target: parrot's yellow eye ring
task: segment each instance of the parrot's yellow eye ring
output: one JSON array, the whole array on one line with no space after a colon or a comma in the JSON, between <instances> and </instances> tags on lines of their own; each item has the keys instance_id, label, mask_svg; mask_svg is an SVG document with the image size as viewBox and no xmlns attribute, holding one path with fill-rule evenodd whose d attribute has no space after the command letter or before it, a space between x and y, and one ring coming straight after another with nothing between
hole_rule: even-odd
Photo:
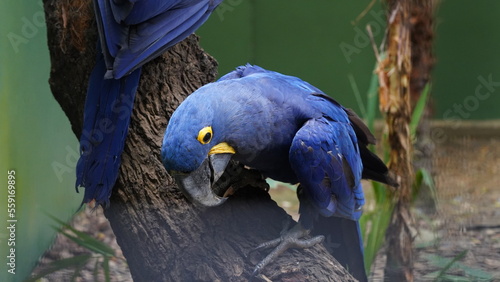
<instances>
[{"instance_id":1,"label":"parrot's yellow eye ring","mask_svg":"<svg viewBox=\"0 0 500 282\"><path fill-rule=\"evenodd\" d=\"M209 126L202 128L199 132L197 139L201 144L208 144L211 140L213 135L212 128Z\"/></svg>"}]
</instances>

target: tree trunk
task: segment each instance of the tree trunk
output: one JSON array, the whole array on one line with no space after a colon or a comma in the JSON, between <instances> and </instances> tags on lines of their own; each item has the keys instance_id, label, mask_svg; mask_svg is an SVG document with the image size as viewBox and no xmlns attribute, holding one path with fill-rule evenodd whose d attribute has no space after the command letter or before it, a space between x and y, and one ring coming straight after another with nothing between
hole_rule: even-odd
<instances>
[{"instance_id":1,"label":"tree trunk","mask_svg":"<svg viewBox=\"0 0 500 282\"><path fill-rule=\"evenodd\" d=\"M411 17L411 33L410 37L412 54L411 57L412 69L410 79L410 92L412 108L414 108L416 103L420 98L425 86L431 81L431 71L435 61L433 53L434 25L434 15L436 0L421 0L413 4L410 11ZM415 170L424 169L434 176L435 172L433 166L432 158L435 146L431 138L430 121L432 114L432 100L429 94L423 115L417 128L415 144L414 145L414 158L413 162ZM430 187L422 183L415 203L425 212L432 214L436 212L437 199L435 199Z\"/></svg>"},{"instance_id":2,"label":"tree trunk","mask_svg":"<svg viewBox=\"0 0 500 282\"><path fill-rule=\"evenodd\" d=\"M409 126L411 117L410 81L412 66L410 36L411 32L410 15L412 3L420 0L388 0L388 12L386 57L379 65L378 70L380 86L380 107L385 116L386 126L388 130L388 140L390 147L390 156L389 169L397 175L400 186L395 195L396 202L386 234L387 256L387 261L383 278L388 281L413 281L413 251L414 221L410 209L413 178L412 157L413 152Z\"/></svg>"},{"instance_id":3,"label":"tree trunk","mask_svg":"<svg viewBox=\"0 0 500 282\"><path fill-rule=\"evenodd\" d=\"M144 66L123 155L119 178L112 194L110 207L104 211L112 227L129 265L132 277L137 281L248 281L255 264L268 253L263 252L247 257L250 250L262 242L279 237L283 222L290 217L270 199L269 194L262 189L263 180L241 168L238 177L249 183L220 207L203 210L195 207L185 199L163 167L159 155L162 137L169 118L176 107L189 93L216 78L216 62L199 47L197 36L191 36L165 54ZM79 137L82 127L84 102L88 77L94 63L97 36L92 5L89 0L44 0L51 60L50 85L54 96L70 120L74 133ZM355 281L352 277L338 264L321 244L309 249L287 251L280 258L265 269L259 279L268 278L277 281Z\"/></svg>"}]
</instances>

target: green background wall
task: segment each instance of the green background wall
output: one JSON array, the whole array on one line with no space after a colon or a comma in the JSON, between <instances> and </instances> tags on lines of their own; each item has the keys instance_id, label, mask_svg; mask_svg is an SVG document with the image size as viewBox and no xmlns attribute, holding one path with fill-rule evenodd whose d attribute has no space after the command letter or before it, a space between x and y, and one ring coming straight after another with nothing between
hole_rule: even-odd
<instances>
[{"instance_id":1,"label":"green background wall","mask_svg":"<svg viewBox=\"0 0 500 282\"><path fill-rule=\"evenodd\" d=\"M360 111L348 79L350 73L362 94L366 92L375 62L373 50L367 40L365 26L370 23L377 42L381 41L384 25L382 6L378 1L370 12L354 25L352 23L370 1L308 0L233 0L224 2L199 31L202 46L220 62L219 73L223 74L247 62L273 70L300 77L318 87L345 105ZM441 1L437 15L437 30L435 51L437 60L433 75L433 91L435 118L442 119L458 118L473 119L490 119L499 118L500 90L496 90L500 85L481 89L480 95L476 97L476 89L481 83L480 77L500 83L500 2L493 0L473 1ZM346 56L346 50L352 52Z\"/></svg>"},{"instance_id":2,"label":"green background wall","mask_svg":"<svg viewBox=\"0 0 500 282\"><path fill-rule=\"evenodd\" d=\"M2 2L0 9L0 92L0 281L23 281L35 265L39 256L49 247L55 235L54 222L47 217L46 212L65 220L70 218L79 206L82 195L75 193L75 167L78 154L78 143L63 112L52 96L48 84L50 66L49 56L46 44L46 30L41 2L24 0L8 0ZM7 229L7 182L8 170L15 170L16 184L16 209L15 252L16 262L15 275L7 273L7 264L11 246L7 246L10 233Z\"/></svg>"}]
</instances>

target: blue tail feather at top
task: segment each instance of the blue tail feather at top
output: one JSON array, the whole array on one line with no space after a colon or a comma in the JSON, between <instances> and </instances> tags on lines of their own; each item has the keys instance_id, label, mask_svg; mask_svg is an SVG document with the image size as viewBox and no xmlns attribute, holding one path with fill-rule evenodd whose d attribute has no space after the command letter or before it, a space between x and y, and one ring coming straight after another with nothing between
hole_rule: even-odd
<instances>
[{"instance_id":1,"label":"blue tail feather at top","mask_svg":"<svg viewBox=\"0 0 500 282\"><path fill-rule=\"evenodd\" d=\"M103 54L99 52L95 67L91 73L85 106L83 130L80 140L80 150L81 156L77 165L77 171L76 190L79 186L86 187L82 204L95 200L97 205L108 206L111 192L117 178L121 161L121 157L129 126L135 95L140 77L140 68L133 71L130 75L117 79L105 79L106 67Z\"/></svg>"},{"instance_id":2,"label":"blue tail feather at top","mask_svg":"<svg viewBox=\"0 0 500 282\"><path fill-rule=\"evenodd\" d=\"M108 70L107 77L121 78L167 50L174 45L187 37L206 21L210 15L223 0L180 0L146 1L126 0L122 1L100 0L94 0L94 4L100 38L106 58Z\"/></svg>"}]
</instances>

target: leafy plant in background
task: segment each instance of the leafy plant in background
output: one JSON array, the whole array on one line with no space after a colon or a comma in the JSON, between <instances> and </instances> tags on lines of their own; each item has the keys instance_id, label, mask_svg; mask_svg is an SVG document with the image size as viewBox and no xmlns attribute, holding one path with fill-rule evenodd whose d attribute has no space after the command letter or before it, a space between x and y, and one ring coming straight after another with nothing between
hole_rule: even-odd
<instances>
[{"instance_id":1,"label":"leafy plant in background","mask_svg":"<svg viewBox=\"0 0 500 282\"><path fill-rule=\"evenodd\" d=\"M62 227L52 226L60 233L80 246L92 252L92 254L84 254L55 261L51 263L37 275L27 281L35 281L50 274L60 270L73 268L74 272L71 278L71 281L75 281L86 264L92 260L95 260L93 275L94 277L94 281L99 281L98 277L100 272L102 272L106 282L110 281L110 272L109 261L112 259L123 259L115 256L115 251L108 245L98 240L83 232L79 231L70 225L51 215L47 215Z\"/></svg>"},{"instance_id":2,"label":"leafy plant in background","mask_svg":"<svg viewBox=\"0 0 500 282\"><path fill-rule=\"evenodd\" d=\"M386 230L388 226L394 206L392 199L391 194L383 184L373 181L371 181L374 201L374 207L364 213L360 221L363 233L365 248L365 264L366 272L369 273L377 253L384 241ZM374 132L375 120L378 110L378 76L373 73L367 93L367 97L366 108L362 103L361 95L355 81L354 77L350 74L349 79L355 96L361 110L361 115L365 121L370 131ZM414 109L410 125L410 133L415 141L416 136L416 130L424 112L430 87L429 83L424 89ZM415 178L412 195L414 200L422 187L429 187L431 193L435 198L435 187L430 173L424 169L419 169L415 174ZM384 141L381 150L382 159L387 162L389 158L389 149ZM371 145L370 149L375 152L375 147ZM387 136L383 135L381 139L385 140Z\"/></svg>"},{"instance_id":3,"label":"leafy plant in background","mask_svg":"<svg viewBox=\"0 0 500 282\"><path fill-rule=\"evenodd\" d=\"M367 273L369 273L377 253L384 241L386 230L389 224L394 204L392 201L390 192L380 183L371 181L374 198L374 208L364 213L360 221L363 231L365 247L365 264ZM492 281L494 277L490 274L480 269L470 267L460 262L467 253L466 249L453 258L447 258L431 254L423 255L429 264L438 268L438 270L428 274L423 277L424 279L437 282L444 281ZM369 129L373 132L378 105L378 77L374 74L371 80L367 94L367 106L359 105L363 117ZM412 201L414 203L423 186L429 189L433 200L437 202L437 194L434 182L430 172L420 167L415 173L415 178L413 182ZM413 110L412 117L410 123L410 133L415 143L416 140L416 132L420 121L423 115L429 94L430 84L427 84L423 90L419 99ZM358 102L360 104L362 100L353 76L349 76L352 88ZM386 146L382 146L381 151L384 161L388 162L388 156L389 148ZM461 276L450 274L448 272L455 269L459 269L464 274ZM370 149L374 150L373 145ZM385 139L384 135L381 139Z\"/></svg>"},{"instance_id":4,"label":"leafy plant in background","mask_svg":"<svg viewBox=\"0 0 500 282\"><path fill-rule=\"evenodd\" d=\"M467 250L464 250L457 255L453 258L447 258L432 254L427 254L423 257L432 265L436 266L441 269L434 272L428 274L423 277L424 279L437 282L442 281L493 281L494 277L490 274L482 270L470 267L458 261L463 259L467 253ZM453 269L458 269L464 274L459 276L457 275L448 274L448 272Z\"/></svg>"},{"instance_id":5,"label":"leafy plant in background","mask_svg":"<svg viewBox=\"0 0 500 282\"><path fill-rule=\"evenodd\" d=\"M438 200L436 191L434 183L432 176L428 170L421 168L415 172L415 178L413 184L412 199L413 203L420 192L422 187L430 188L430 194L434 202ZM415 143L416 140L416 134L419 123L424 113L429 93L430 87L429 82L424 88L418 101L413 111L412 116L410 123L410 133Z\"/></svg>"},{"instance_id":6,"label":"leafy plant in background","mask_svg":"<svg viewBox=\"0 0 500 282\"><path fill-rule=\"evenodd\" d=\"M373 181L371 181L374 201L374 207L364 212L360 220L365 247L364 251L365 261L365 271L369 273L377 253L381 246L384 240L385 233L389 223L393 208L393 204L386 189L383 184ZM376 74L373 74L370 83L367 93L367 97L366 108L362 103L361 95L354 78L351 74L349 78L353 92L357 99L361 111L361 115L365 121L370 131L374 132L376 114L378 111L378 78ZM386 146L382 148L382 159L387 163L389 150ZM375 146L370 146L371 151L375 150Z\"/></svg>"}]
</instances>

